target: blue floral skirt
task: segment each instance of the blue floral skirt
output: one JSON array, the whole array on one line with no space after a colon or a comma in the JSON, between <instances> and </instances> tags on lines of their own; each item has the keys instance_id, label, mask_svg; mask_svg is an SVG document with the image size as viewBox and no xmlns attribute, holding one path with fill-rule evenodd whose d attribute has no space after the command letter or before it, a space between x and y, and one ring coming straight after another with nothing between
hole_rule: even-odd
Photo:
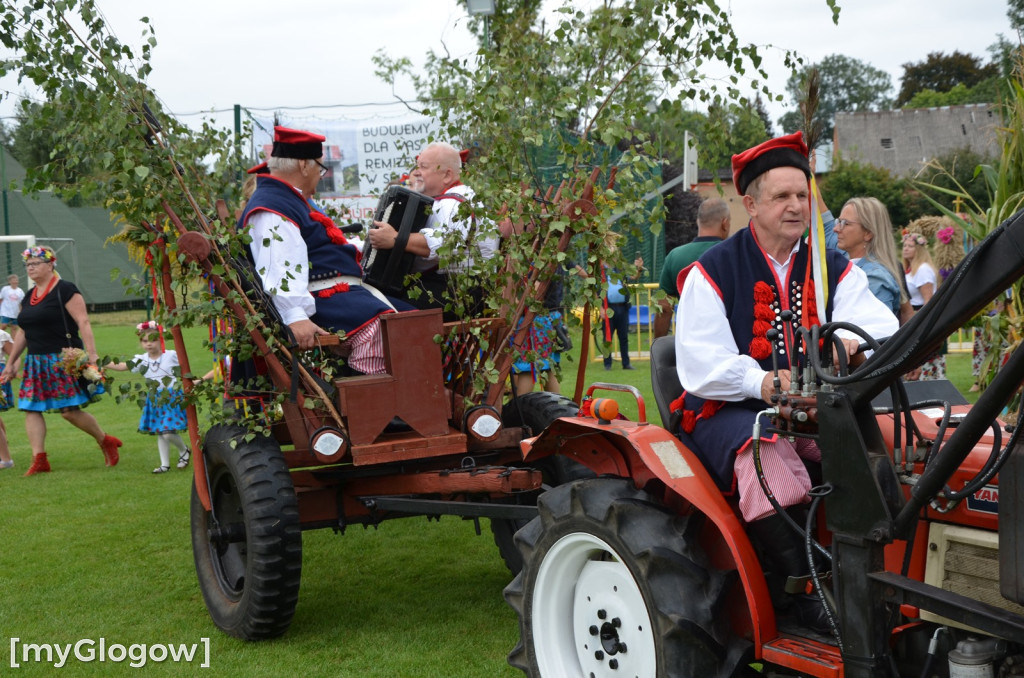
<instances>
[{"instance_id":1,"label":"blue floral skirt","mask_svg":"<svg viewBox=\"0 0 1024 678\"><path fill-rule=\"evenodd\" d=\"M80 386L78 379L67 374L61 365L60 353L53 354L28 354L25 358L22 381L18 396L18 409L24 411L44 412L60 410L71 407L84 407L95 397L105 392L102 382L95 385L92 393Z\"/></svg>"},{"instance_id":2,"label":"blue floral skirt","mask_svg":"<svg viewBox=\"0 0 1024 678\"><path fill-rule=\"evenodd\" d=\"M0 385L0 411L6 411L12 409L15 403L12 388L10 382ZM6 366L5 362L0 362L0 371L2 371Z\"/></svg>"},{"instance_id":3,"label":"blue floral skirt","mask_svg":"<svg viewBox=\"0 0 1024 678\"><path fill-rule=\"evenodd\" d=\"M555 349L555 336L554 323L561 321L561 312L553 311L547 314L535 315L530 333L526 339L525 350L518 355L511 368L512 374L528 373L534 368L539 372L552 370L554 364L560 364L560 354ZM536 362L532 363L527 360L526 351L533 351L536 355Z\"/></svg>"},{"instance_id":4,"label":"blue floral skirt","mask_svg":"<svg viewBox=\"0 0 1024 678\"><path fill-rule=\"evenodd\" d=\"M187 420L185 410L183 406L183 392L179 389L160 389L153 393L149 393L144 405L138 431L154 435L182 431L187 429Z\"/></svg>"}]
</instances>

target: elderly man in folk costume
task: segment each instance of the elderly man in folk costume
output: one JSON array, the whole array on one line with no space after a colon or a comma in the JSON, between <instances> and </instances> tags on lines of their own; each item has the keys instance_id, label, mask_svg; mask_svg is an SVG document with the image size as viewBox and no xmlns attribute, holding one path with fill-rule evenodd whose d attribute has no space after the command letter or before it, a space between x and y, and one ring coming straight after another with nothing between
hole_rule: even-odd
<instances>
[{"instance_id":1,"label":"elderly man in folk costume","mask_svg":"<svg viewBox=\"0 0 1024 678\"><path fill-rule=\"evenodd\" d=\"M489 225L459 212L463 202L473 202L475 194L471 188L462 183L462 167L468 156L468 151L460 151L447 142L434 142L425 147L417 157L411 177L417 190L434 199L426 225L417 233L410 233L404 251L417 255L412 268L421 278L411 286L420 288L420 294L401 297L417 308L444 308L452 295L458 293L467 294L469 315L480 313L485 280L474 280L470 290L456 290L451 275L469 270L473 265L491 259L498 250L498 238ZM395 248L398 234L394 227L385 222L374 221L366 237L376 249L387 250ZM456 316L446 310L445 322L456 320ZM442 258L443 245L451 250Z\"/></svg>"},{"instance_id":2,"label":"elderly man in folk costume","mask_svg":"<svg viewBox=\"0 0 1024 678\"><path fill-rule=\"evenodd\" d=\"M326 168L322 164L324 136L276 126L271 156L266 163L270 173L257 176L257 185L238 222L239 232L248 232L252 239L250 248L255 267L284 322L290 328L300 348L313 348L318 337L342 329L346 334L345 345L352 349L348 361L350 368L366 374L384 373L383 347L379 317L396 310L395 302L363 282L359 251L327 216L313 206L309 200Z\"/></svg>"},{"instance_id":3,"label":"elderly man in folk costume","mask_svg":"<svg viewBox=\"0 0 1024 678\"><path fill-rule=\"evenodd\" d=\"M800 328L837 320L854 323L876 338L888 337L899 327L894 314L871 294L865 274L835 250L825 251L826 271L821 280L828 302L817 304L810 258L822 252L811 252L804 235L811 217L808 151L800 132L767 141L732 158L734 182L750 218L749 226L701 256L697 263L680 273L681 292L676 331L677 370L685 394L675 405L684 408L680 437L701 459L723 489L739 493L739 507L768 570L781 577L809 574L801 539L774 510L759 484L751 455L752 429L758 412L765 409L774 390L773 353L777 360L782 391L790 388L790 370L804 358L796 340ZM820 452L814 442L803 438L792 441L774 435L760 438L760 454L767 483L781 506L802 525L811 482L804 461L820 462ZM800 624L824 633L829 627L819 599L799 594L778 601L793 610ZM838 333L848 356L853 358L860 342L852 334ZM766 336L772 328L779 332L773 341Z\"/></svg>"}]
</instances>

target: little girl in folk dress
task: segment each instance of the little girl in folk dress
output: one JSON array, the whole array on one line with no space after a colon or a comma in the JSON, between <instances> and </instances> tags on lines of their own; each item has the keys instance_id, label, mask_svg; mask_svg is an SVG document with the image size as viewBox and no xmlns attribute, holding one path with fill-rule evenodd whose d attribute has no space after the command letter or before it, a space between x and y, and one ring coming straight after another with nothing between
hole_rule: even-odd
<instances>
[{"instance_id":1,"label":"little girl in folk dress","mask_svg":"<svg viewBox=\"0 0 1024 678\"><path fill-rule=\"evenodd\" d=\"M177 353L173 350L164 350L162 339L162 328L154 321L147 321L136 326L144 353L135 355L129 363L108 363L107 369L122 371L130 370L142 374L148 381L157 383L156 389L148 392L139 425L139 432L157 436L160 465L152 471L155 475L170 471L170 448L172 444L178 451L177 469L186 469L190 459L190 452L177 432L188 429L183 402L183 394L178 385L178 379L175 372L179 365Z\"/></svg>"}]
</instances>

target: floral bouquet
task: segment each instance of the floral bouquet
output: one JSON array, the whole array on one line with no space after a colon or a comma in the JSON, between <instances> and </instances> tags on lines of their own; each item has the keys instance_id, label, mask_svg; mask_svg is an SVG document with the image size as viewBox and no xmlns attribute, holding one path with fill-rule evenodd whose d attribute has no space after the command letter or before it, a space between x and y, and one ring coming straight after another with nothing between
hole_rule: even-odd
<instances>
[{"instance_id":1,"label":"floral bouquet","mask_svg":"<svg viewBox=\"0 0 1024 678\"><path fill-rule=\"evenodd\" d=\"M61 350L59 365L67 375L78 380L79 386L88 393L91 398L104 392L103 385L105 378L103 372L96 365L89 363L88 356L83 349L68 347Z\"/></svg>"}]
</instances>

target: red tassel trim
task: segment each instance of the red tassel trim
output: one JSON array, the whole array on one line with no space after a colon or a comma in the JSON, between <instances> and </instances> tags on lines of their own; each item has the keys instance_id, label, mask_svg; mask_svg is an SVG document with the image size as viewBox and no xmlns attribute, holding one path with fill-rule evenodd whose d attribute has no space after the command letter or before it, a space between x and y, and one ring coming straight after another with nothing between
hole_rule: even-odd
<instances>
[{"instance_id":1,"label":"red tassel trim","mask_svg":"<svg viewBox=\"0 0 1024 678\"><path fill-rule=\"evenodd\" d=\"M329 238L334 244L341 245L349 244L345 236L329 217L318 211L312 210L309 215L311 219L317 222L323 226Z\"/></svg>"},{"instance_id":2,"label":"red tassel trim","mask_svg":"<svg viewBox=\"0 0 1024 678\"><path fill-rule=\"evenodd\" d=\"M338 283L329 288L317 291L315 295L321 298L328 298L338 293L348 292L350 289L349 283L341 282L343 283Z\"/></svg>"},{"instance_id":3,"label":"red tassel trim","mask_svg":"<svg viewBox=\"0 0 1024 678\"><path fill-rule=\"evenodd\" d=\"M720 401L708 400L703 404L700 416L705 419L711 418L713 416L723 407L725 401Z\"/></svg>"},{"instance_id":4,"label":"red tassel trim","mask_svg":"<svg viewBox=\"0 0 1024 678\"><path fill-rule=\"evenodd\" d=\"M819 316L817 310L817 304L815 286L812 280L804 286L803 295L804 293L804 315L806 317L802 319L804 327L812 327L820 324Z\"/></svg>"},{"instance_id":5,"label":"red tassel trim","mask_svg":"<svg viewBox=\"0 0 1024 678\"><path fill-rule=\"evenodd\" d=\"M754 316L756 321L761 321L771 323L775 318L774 312L770 306L766 304L755 304L754 311Z\"/></svg>"},{"instance_id":6,"label":"red tassel trim","mask_svg":"<svg viewBox=\"0 0 1024 678\"><path fill-rule=\"evenodd\" d=\"M682 430L688 434L692 434L695 428L697 417L693 411L687 410L683 413L681 426Z\"/></svg>"},{"instance_id":7,"label":"red tassel trim","mask_svg":"<svg viewBox=\"0 0 1024 678\"><path fill-rule=\"evenodd\" d=\"M682 430L688 434L692 434L695 428L697 421L701 419L708 419L715 415L725 404L723 401L717 401L709 400L704 403L699 414L691 410L684 410L686 393L685 390L680 397L674 400L670 405L670 411L675 412L683 409L681 424Z\"/></svg>"},{"instance_id":8,"label":"red tassel trim","mask_svg":"<svg viewBox=\"0 0 1024 678\"><path fill-rule=\"evenodd\" d=\"M749 349L750 355L757 360L762 360L771 356L771 344L765 337L754 337L751 341Z\"/></svg>"},{"instance_id":9,"label":"red tassel trim","mask_svg":"<svg viewBox=\"0 0 1024 678\"><path fill-rule=\"evenodd\" d=\"M771 355L771 345L765 336L771 328L771 322L776 318L771 306L775 299L775 293L771 286L761 280L754 284L753 292L754 304L753 312L755 318L752 330L753 336L749 348L749 354L757 360L763 360Z\"/></svg>"},{"instance_id":10,"label":"red tassel trim","mask_svg":"<svg viewBox=\"0 0 1024 678\"><path fill-rule=\"evenodd\" d=\"M762 281L757 281L754 286L754 298L755 304L771 304L775 299L774 291L770 285Z\"/></svg>"}]
</instances>

